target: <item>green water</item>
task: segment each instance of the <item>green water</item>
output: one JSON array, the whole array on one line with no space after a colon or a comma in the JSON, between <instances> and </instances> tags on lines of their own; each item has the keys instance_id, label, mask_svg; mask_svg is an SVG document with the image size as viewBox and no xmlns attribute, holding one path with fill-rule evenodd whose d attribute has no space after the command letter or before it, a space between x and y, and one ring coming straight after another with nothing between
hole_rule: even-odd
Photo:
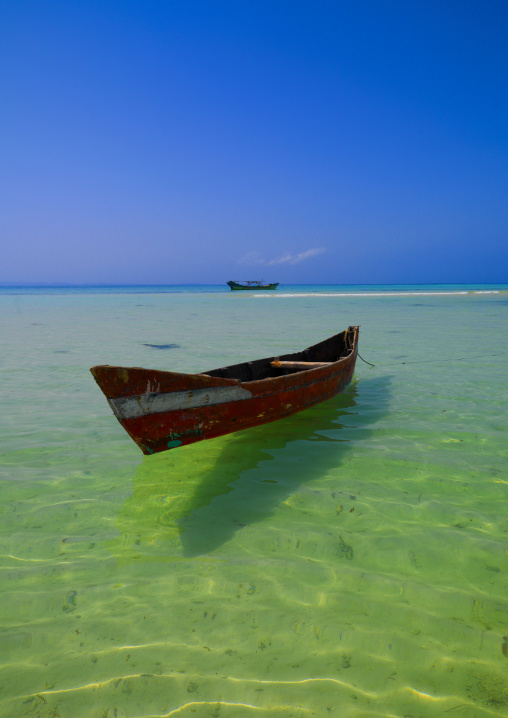
<instances>
[{"instance_id":1,"label":"green water","mask_svg":"<svg viewBox=\"0 0 508 718\"><path fill-rule=\"evenodd\" d=\"M198 291L175 294L4 292L0 297L2 410L0 442L1 513L0 712L1 717L87 718L372 716L473 718L508 714L508 476L507 423L508 294L381 295L294 287L273 297ZM375 368L358 361L355 381L344 395L286 420L145 458L116 421L87 368L103 363L194 371L301 349L352 325L361 325L360 352ZM179 345L162 351L146 345Z\"/></svg>"}]
</instances>

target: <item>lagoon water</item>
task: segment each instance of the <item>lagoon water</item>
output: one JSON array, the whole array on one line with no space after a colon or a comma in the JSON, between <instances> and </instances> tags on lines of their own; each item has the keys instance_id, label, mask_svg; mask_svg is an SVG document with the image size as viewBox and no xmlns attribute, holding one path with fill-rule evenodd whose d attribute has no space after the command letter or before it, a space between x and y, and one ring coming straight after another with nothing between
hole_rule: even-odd
<instances>
[{"instance_id":1,"label":"lagoon water","mask_svg":"<svg viewBox=\"0 0 508 718\"><path fill-rule=\"evenodd\" d=\"M508 287L378 287L298 286L263 294L230 292L227 287L3 288L0 293L2 415L0 438L0 668L0 715L5 718L293 717L321 716L482 717L508 715L508 459L507 436ZM115 419L87 369L102 363L196 372L244 360L299 350L352 325L360 324L360 353L374 368L358 360L354 382L344 395L279 422L145 458Z\"/></svg>"}]
</instances>

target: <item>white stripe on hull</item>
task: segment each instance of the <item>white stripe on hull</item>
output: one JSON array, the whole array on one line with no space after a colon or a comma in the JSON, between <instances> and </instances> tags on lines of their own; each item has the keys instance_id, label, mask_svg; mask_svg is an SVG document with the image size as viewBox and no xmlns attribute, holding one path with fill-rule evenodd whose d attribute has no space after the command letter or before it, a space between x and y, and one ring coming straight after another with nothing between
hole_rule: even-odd
<instances>
[{"instance_id":1,"label":"white stripe on hull","mask_svg":"<svg viewBox=\"0 0 508 718\"><path fill-rule=\"evenodd\" d=\"M240 386L226 386L188 391L173 392L161 394L148 394L111 399L107 400L118 419L123 419L137 418L148 414L161 413L177 410L193 409L252 398L252 393Z\"/></svg>"}]
</instances>

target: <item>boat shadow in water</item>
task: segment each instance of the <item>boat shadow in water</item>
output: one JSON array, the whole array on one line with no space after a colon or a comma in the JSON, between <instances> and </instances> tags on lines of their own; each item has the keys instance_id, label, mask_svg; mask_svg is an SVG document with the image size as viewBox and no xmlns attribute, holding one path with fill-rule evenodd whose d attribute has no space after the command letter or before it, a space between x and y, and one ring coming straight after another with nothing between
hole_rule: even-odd
<instances>
[{"instance_id":1,"label":"boat shadow in water","mask_svg":"<svg viewBox=\"0 0 508 718\"><path fill-rule=\"evenodd\" d=\"M135 473L133 493L125 503L117 518L117 526L124 538L124 547L130 546L141 560L146 546L151 546L150 558L164 559L207 554L222 546L238 531L266 518L301 485L323 476L343 465L355 443L365 440L371 432L371 427L387 413L390 396L390 377L363 379L335 398L285 419L210 441L203 442L151 457L145 457Z\"/></svg>"}]
</instances>

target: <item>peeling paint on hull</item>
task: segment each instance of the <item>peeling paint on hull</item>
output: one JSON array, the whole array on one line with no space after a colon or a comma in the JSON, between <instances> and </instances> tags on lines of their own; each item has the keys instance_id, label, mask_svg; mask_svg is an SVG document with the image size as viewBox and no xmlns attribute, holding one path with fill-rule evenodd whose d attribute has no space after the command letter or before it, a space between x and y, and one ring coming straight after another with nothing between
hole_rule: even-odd
<instances>
[{"instance_id":1,"label":"peeling paint on hull","mask_svg":"<svg viewBox=\"0 0 508 718\"><path fill-rule=\"evenodd\" d=\"M245 400L252 397L250 392L240 386L214 387L208 389L199 389L191 391L164 393L148 393L144 395L114 398L108 400L113 411L119 420L134 418L152 414L169 413L175 411L179 411Z\"/></svg>"},{"instance_id":2,"label":"peeling paint on hull","mask_svg":"<svg viewBox=\"0 0 508 718\"><path fill-rule=\"evenodd\" d=\"M277 420L303 410L328 399L343 391L352 380L358 348L358 327L351 327L346 331L291 357L317 355L321 361L328 361L328 365L306 370L244 381L219 374L238 374L243 376L248 372L276 372L271 366L272 358L221 369L205 374L191 375L134 368L100 366L90 369L122 426L145 454L151 454L223 435ZM344 356L335 356L340 346L344 349ZM326 359L328 349L332 355Z\"/></svg>"}]
</instances>

